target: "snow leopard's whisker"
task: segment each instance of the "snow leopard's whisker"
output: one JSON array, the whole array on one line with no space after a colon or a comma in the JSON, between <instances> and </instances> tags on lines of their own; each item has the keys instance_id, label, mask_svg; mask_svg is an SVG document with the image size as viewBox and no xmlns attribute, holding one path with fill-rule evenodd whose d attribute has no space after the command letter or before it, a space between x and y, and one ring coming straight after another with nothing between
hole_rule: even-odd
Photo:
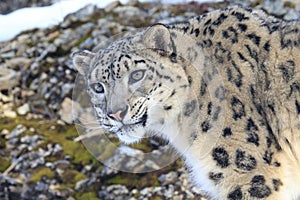
<instances>
[{"instance_id":1,"label":"snow leopard's whisker","mask_svg":"<svg viewBox=\"0 0 300 200\"><path fill-rule=\"evenodd\" d=\"M74 123L77 125L81 127L89 129L94 129L92 130L97 129L99 128L100 130L102 128L98 123L97 125L93 124L86 124ZM89 126L91 125L96 125L94 126Z\"/></svg>"},{"instance_id":2,"label":"snow leopard's whisker","mask_svg":"<svg viewBox=\"0 0 300 200\"><path fill-rule=\"evenodd\" d=\"M96 136L104 135L105 133L106 132L102 132L96 131L98 132L94 131L95 130L97 129L93 129L93 131L92 131L89 133L81 135L73 139L74 142L78 142L83 140L86 139Z\"/></svg>"}]
</instances>

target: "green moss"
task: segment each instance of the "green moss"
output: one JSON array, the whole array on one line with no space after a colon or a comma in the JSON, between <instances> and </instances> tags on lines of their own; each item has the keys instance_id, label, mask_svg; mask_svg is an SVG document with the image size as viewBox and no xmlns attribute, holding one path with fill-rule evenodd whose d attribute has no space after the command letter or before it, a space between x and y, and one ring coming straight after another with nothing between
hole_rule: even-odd
<instances>
[{"instance_id":1,"label":"green moss","mask_svg":"<svg viewBox=\"0 0 300 200\"><path fill-rule=\"evenodd\" d=\"M163 200L164 198L160 196L156 196L152 197L152 200Z\"/></svg>"},{"instance_id":2,"label":"green moss","mask_svg":"<svg viewBox=\"0 0 300 200\"><path fill-rule=\"evenodd\" d=\"M53 179L55 175L53 171L49 168L47 167L43 167L41 168L35 173L34 173L30 179L30 182L37 182L41 180L43 176L44 177L45 177L49 179Z\"/></svg>"},{"instance_id":3,"label":"green moss","mask_svg":"<svg viewBox=\"0 0 300 200\"><path fill-rule=\"evenodd\" d=\"M56 189L56 190L63 191L69 190L71 188L67 185L59 185Z\"/></svg>"},{"instance_id":4,"label":"green moss","mask_svg":"<svg viewBox=\"0 0 300 200\"><path fill-rule=\"evenodd\" d=\"M1 162L0 167L0 172L4 172L9 166L10 164L10 160L4 157L0 156L0 164Z\"/></svg>"},{"instance_id":5,"label":"green moss","mask_svg":"<svg viewBox=\"0 0 300 200\"><path fill-rule=\"evenodd\" d=\"M75 164L83 164L81 165L92 164L97 168L100 164L98 160L86 150L84 146L79 142L77 143L72 140L78 136L75 126L71 125L59 125L52 121L46 120L43 121L39 120L27 120L23 117L18 117L14 119L4 118L0 118L0 129L8 129L10 132L17 124L22 124L27 127L31 127L36 129L36 133L26 132L26 134L30 135L37 134L45 137L45 141L38 147L46 148L47 144L60 144L64 150L63 154L71 156L71 161ZM55 130L51 129L52 126L55 126ZM51 161L54 161L55 159L51 157Z\"/></svg>"},{"instance_id":6,"label":"green moss","mask_svg":"<svg viewBox=\"0 0 300 200\"><path fill-rule=\"evenodd\" d=\"M75 180L77 183L79 181L87 178L84 174L80 173L78 173L75 177L74 181Z\"/></svg>"},{"instance_id":7,"label":"green moss","mask_svg":"<svg viewBox=\"0 0 300 200\"><path fill-rule=\"evenodd\" d=\"M132 148L141 150L146 153L149 152L153 151L152 150L152 149L149 144L149 139L143 139L141 142L131 145Z\"/></svg>"},{"instance_id":8,"label":"green moss","mask_svg":"<svg viewBox=\"0 0 300 200\"><path fill-rule=\"evenodd\" d=\"M54 156L47 156L46 158L45 156L45 161L48 162L54 162L58 160L58 158Z\"/></svg>"},{"instance_id":9,"label":"green moss","mask_svg":"<svg viewBox=\"0 0 300 200\"><path fill-rule=\"evenodd\" d=\"M73 185L77 182L86 178L87 177L83 174L75 170L66 170L62 175L62 179L63 183L65 183Z\"/></svg>"},{"instance_id":10,"label":"green moss","mask_svg":"<svg viewBox=\"0 0 300 200\"><path fill-rule=\"evenodd\" d=\"M76 199L89 200L99 200L99 199L96 194L95 192L86 192L88 193L78 194L76 195Z\"/></svg>"},{"instance_id":11,"label":"green moss","mask_svg":"<svg viewBox=\"0 0 300 200\"><path fill-rule=\"evenodd\" d=\"M5 145L6 141L4 138L0 137L0 149L5 148L6 144Z\"/></svg>"},{"instance_id":12,"label":"green moss","mask_svg":"<svg viewBox=\"0 0 300 200\"><path fill-rule=\"evenodd\" d=\"M162 174L164 174L175 169L177 169L182 166L182 160L178 159L177 161L172 164L171 164L164 168L154 172L149 173L137 174L136 174L121 172L111 177L107 177L103 180L103 184L119 184L127 186L130 189L136 188L138 189L142 189L146 187L152 187L159 186L160 184L158 180L158 177Z\"/></svg>"},{"instance_id":13,"label":"green moss","mask_svg":"<svg viewBox=\"0 0 300 200\"><path fill-rule=\"evenodd\" d=\"M129 186L134 186L138 184L138 180L134 175L131 179L127 179L122 175L117 175L111 178L106 180L105 183L108 184L119 184Z\"/></svg>"},{"instance_id":14,"label":"green moss","mask_svg":"<svg viewBox=\"0 0 300 200\"><path fill-rule=\"evenodd\" d=\"M157 173L153 172L155 173L138 174L124 173L120 173L110 178L105 179L104 182L106 184L118 184L125 185L130 188L136 188L140 189L151 186L159 186L158 177L158 173Z\"/></svg>"},{"instance_id":15,"label":"green moss","mask_svg":"<svg viewBox=\"0 0 300 200\"><path fill-rule=\"evenodd\" d=\"M81 169L84 165L91 164L93 165L93 169L98 172L102 170L103 166L84 146L81 142L76 143L72 140L78 136L76 128L72 125L59 125L53 121L45 120L27 120L23 117L18 117L15 119L0 119L0 130L5 128L11 131L16 125L21 124L29 128L30 127L34 128L37 132L33 133L27 130L26 134L30 135L37 134L44 137L44 142L36 148L46 148L47 144L60 144L64 150L61 153L47 157L46 160L52 162L63 159L66 155L70 156L71 167L61 177L62 182L59 190L67 190L70 188L74 188L76 183L77 182L86 178L84 174L80 173L75 169ZM78 192L71 193L77 199L89 199L96 198L94 191L98 190L104 184L121 184L125 185L129 188L134 188L141 189L150 186L159 186L158 178L160 174L165 173L176 168L181 165L181 160L177 160L176 162L156 172L141 174L134 174L121 172L111 177L104 177L99 186L92 186L96 188L85 188L85 190ZM108 157L113 153L115 146L119 146L119 142L114 138L107 137L112 141L111 145L102 145L101 140L93 138L89 141L95 151L100 153L97 156L103 160ZM35 182L39 181L44 176L50 179L54 177L54 173L49 168L43 167L44 168L33 169L31 172L33 175L29 181ZM140 149L148 153L152 148L148 141L144 140L141 144L133 145L134 148ZM5 170L10 164L9 160L0 157L0 172ZM55 129L50 127L55 126ZM93 191L90 194L89 191ZM88 192L83 194L82 192Z\"/></svg>"},{"instance_id":16,"label":"green moss","mask_svg":"<svg viewBox=\"0 0 300 200\"><path fill-rule=\"evenodd\" d=\"M12 131L14 127L18 124L18 118L15 119L15 123L13 119L7 118L0 118L0 130L6 129L10 131Z\"/></svg>"},{"instance_id":17,"label":"green moss","mask_svg":"<svg viewBox=\"0 0 300 200\"><path fill-rule=\"evenodd\" d=\"M290 8L295 9L296 7L295 3L294 3L290 1L285 1L284 3L284 7L286 7Z\"/></svg>"}]
</instances>

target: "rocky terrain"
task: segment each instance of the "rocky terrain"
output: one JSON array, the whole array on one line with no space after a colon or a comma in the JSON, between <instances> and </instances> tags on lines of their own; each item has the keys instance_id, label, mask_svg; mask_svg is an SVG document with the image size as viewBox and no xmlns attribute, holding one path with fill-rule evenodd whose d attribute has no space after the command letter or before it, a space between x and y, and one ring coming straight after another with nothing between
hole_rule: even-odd
<instances>
[{"instance_id":1,"label":"rocky terrain","mask_svg":"<svg viewBox=\"0 0 300 200\"><path fill-rule=\"evenodd\" d=\"M21 8L30 7L44 6L48 6L54 3L60 1L58 0L1 0L0 3L0 14L7 14Z\"/></svg>"},{"instance_id":2,"label":"rocky terrain","mask_svg":"<svg viewBox=\"0 0 300 200\"><path fill-rule=\"evenodd\" d=\"M157 22L167 23L184 20L185 18L201 14L205 12L231 4L241 3L245 6L261 8L273 15L287 19L299 19L300 13L300 6L290 1L271 0L259 1L254 0L242 1L236 0L217 3L208 3L202 4L194 3L171 5L162 5L158 3L140 3L136 1L131 1L125 5L115 2L102 9L97 8L91 5L67 16L61 24L47 29L26 31L9 41L0 43L0 199L8 200L13 199L65 199L69 200L78 199L189 199L204 199L203 194L190 184L186 170L180 159L166 167L155 172L134 174L113 170L105 166L89 153L82 143L73 141L79 136L73 124L71 98L77 72L73 67L70 57L71 53L79 49L94 49L102 42L119 33L147 26ZM137 159L143 150L147 151L156 148L154 142L150 140L141 145L132 146ZM103 149L103 156L114 157L111 162L124 162L124 155L109 152L109 149ZM134 168L136 162L126 160L130 164L129 168Z\"/></svg>"}]
</instances>

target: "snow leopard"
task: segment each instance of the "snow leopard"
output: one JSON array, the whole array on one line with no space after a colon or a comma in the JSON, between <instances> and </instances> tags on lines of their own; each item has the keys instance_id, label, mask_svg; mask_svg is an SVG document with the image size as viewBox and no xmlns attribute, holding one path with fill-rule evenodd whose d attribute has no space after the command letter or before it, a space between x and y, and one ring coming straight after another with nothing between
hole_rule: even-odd
<instances>
[{"instance_id":1,"label":"snow leopard","mask_svg":"<svg viewBox=\"0 0 300 200\"><path fill-rule=\"evenodd\" d=\"M284 21L268 15L264 11L236 6L230 6L179 22L170 24L158 23L127 35L94 52L84 50L73 53L73 65L85 79L87 92L98 120L99 126L118 137L121 142L128 144L140 142L143 137L154 135L169 141L183 158L196 185L207 194L208 199L225 200L256 199L287 200L300 198L300 21Z\"/></svg>"}]
</instances>

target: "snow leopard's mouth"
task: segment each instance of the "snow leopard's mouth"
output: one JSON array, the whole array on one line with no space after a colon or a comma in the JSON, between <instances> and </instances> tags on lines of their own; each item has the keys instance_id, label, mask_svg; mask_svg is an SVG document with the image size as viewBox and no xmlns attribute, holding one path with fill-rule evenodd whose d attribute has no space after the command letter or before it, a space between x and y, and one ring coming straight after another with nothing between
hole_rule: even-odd
<instances>
[{"instance_id":1,"label":"snow leopard's mouth","mask_svg":"<svg viewBox=\"0 0 300 200\"><path fill-rule=\"evenodd\" d=\"M126 132L134 130L134 128L138 126L142 126L145 127L146 125L148 116L147 115L147 110L143 115L138 122L130 124L125 124L121 123L123 124L119 127L118 128L116 131L112 131L113 133L117 133L121 131Z\"/></svg>"}]
</instances>

